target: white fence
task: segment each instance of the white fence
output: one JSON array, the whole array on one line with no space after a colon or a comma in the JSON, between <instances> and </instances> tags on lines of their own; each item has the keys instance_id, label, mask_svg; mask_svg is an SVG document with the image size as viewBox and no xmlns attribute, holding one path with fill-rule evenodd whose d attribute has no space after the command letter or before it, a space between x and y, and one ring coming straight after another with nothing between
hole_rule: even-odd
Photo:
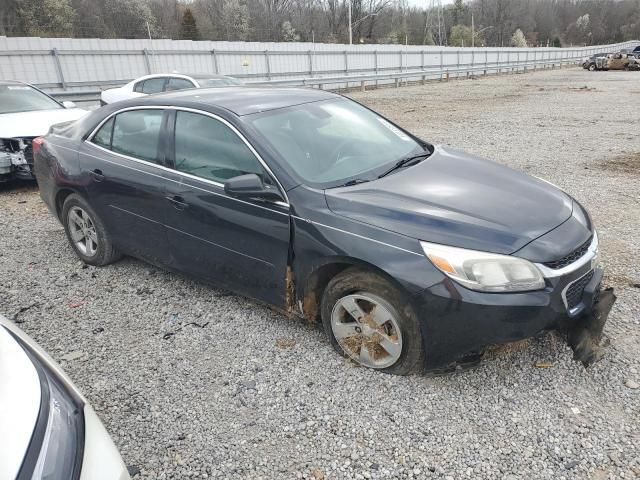
<instances>
[{"instance_id":1,"label":"white fence","mask_svg":"<svg viewBox=\"0 0 640 480\"><path fill-rule=\"evenodd\" d=\"M343 87L373 83L393 83L455 76L552 67L575 63L578 59L591 54L632 48L640 43L635 41L609 45L575 48L464 48L429 46L313 44L307 43L265 43L121 39L72 39L13 37L0 37L0 79L14 79L34 84L58 96L96 96L100 89L121 84L145 74L167 72L225 74L243 79L249 83L260 83Z\"/></svg>"}]
</instances>

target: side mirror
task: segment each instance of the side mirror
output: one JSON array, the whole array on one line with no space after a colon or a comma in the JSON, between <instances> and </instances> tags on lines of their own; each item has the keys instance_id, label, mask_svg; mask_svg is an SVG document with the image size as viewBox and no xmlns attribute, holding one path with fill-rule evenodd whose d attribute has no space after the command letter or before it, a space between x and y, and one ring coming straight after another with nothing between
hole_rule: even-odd
<instances>
[{"instance_id":1,"label":"side mirror","mask_svg":"<svg viewBox=\"0 0 640 480\"><path fill-rule=\"evenodd\" d=\"M224 185L224 192L235 198L246 199L250 198L273 201L282 201L284 200L277 187L265 184L260 176L256 174L245 174L229 179Z\"/></svg>"},{"instance_id":2,"label":"side mirror","mask_svg":"<svg viewBox=\"0 0 640 480\"><path fill-rule=\"evenodd\" d=\"M65 108L70 109L77 108L77 105L72 101L65 101L62 103Z\"/></svg>"}]
</instances>

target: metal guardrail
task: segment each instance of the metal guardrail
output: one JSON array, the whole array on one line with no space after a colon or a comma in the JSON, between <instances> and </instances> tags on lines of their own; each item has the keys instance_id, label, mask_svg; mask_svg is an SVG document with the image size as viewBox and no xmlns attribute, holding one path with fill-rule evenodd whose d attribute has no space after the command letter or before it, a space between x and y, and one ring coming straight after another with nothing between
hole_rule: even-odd
<instances>
[{"instance_id":1,"label":"metal guardrail","mask_svg":"<svg viewBox=\"0 0 640 480\"><path fill-rule=\"evenodd\" d=\"M446 80L465 77L478 73L482 75L534 71L538 69L552 68L577 64L578 58L565 58L563 59L553 59L507 62L495 62L476 64L471 63L448 67L429 67L421 69L409 69L399 72L347 75L339 75L315 77L307 77L261 80L254 80L248 79L245 83L249 85L296 86L314 87L329 90L333 89L356 88L358 84L364 91L367 85L380 86L380 82L384 82L388 85L398 87L404 82L417 81L424 83L428 80ZM72 100L80 102L97 102L100 97L101 89L76 91L50 92L53 97L63 100ZM108 82L110 87L127 82Z\"/></svg>"},{"instance_id":2,"label":"metal guardrail","mask_svg":"<svg viewBox=\"0 0 640 480\"><path fill-rule=\"evenodd\" d=\"M632 48L640 43L632 41L609 45L569 48L456 48L452 47L390 46L298 44L204 42L188 42L194 49L185 49L186 43L168 40L94 40L90 42L80 39L8 39L0 36L0 44L6 47L0 50L0 78L23 80L32 83L58 98L87 102L96 102L102 90L122 85L141 75L179 70L208 72L232 75L250 84L261 85L306 86L337 89L359 85L364 89L369 84L398 86L403 83L479 74L490 74L567 65L592 54ZM61 48L47 48L56 44ZM115 45L125 47L116 50Z\"/></svg>"}]
</instances>

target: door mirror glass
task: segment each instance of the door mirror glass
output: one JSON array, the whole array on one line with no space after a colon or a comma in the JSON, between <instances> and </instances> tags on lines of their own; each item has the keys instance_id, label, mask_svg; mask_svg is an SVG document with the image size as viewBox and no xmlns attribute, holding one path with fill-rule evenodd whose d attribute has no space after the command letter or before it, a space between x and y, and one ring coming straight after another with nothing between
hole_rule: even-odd
<instances>
[{"instance_id":1,"label":"door mirror glass","mask_svg":"<svg viewBox=\"0 0 640 480\"><path fill-rule=\"evenodd\" d=\"M250 199L248 198L276 201L284 201L277 187L264 183L261 177L255 174L244 174L230 179L225 182L224 187L225 192L232 197Z\"/></svg>"}]
</instances>

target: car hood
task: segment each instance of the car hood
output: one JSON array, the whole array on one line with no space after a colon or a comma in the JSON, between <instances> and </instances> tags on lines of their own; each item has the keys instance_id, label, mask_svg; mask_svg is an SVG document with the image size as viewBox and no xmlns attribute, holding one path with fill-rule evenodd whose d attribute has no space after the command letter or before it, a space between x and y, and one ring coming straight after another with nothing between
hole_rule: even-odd
<instances>
[{"instance_id":1,"label":"car hood","mask_svg":"<svg viewBox=\"0 0 640 480\"><path fill-rule=\"evenodd\" d=\"M38 374L32 362L23 349L5 327L0 322L0 407L0 463L0 478L16 478L29 445L39 412L41 397L41 388Z\"/></svg>"},{"instance_id":2,"label":"car hood","mask_svg":"<svg viewBox=\"0 0 640 480\"><path fill-rule=\"evenodd\" d=\"M0 138L9 138L32 137L42 136L47 134L51 125L64 122L76 120L88 112L80 108L62 109L45 110L4 114L0 114Z\"/></svg>"},{"instance_id":3,"label":"car hood","mask_svg":"<svg viewBox=\"0 0 640 480\"><path fill-rule=\"evenodd\" d=\"M350 187L325 190L328 207L335 213L362 222L424 241L503 254L511 254L566 221L572 215L573 203L569 196L556 187L545 181L463 152L437 145L433 154L417 165L399 171L377 180Z\"/></svg>"}]
</instances>

